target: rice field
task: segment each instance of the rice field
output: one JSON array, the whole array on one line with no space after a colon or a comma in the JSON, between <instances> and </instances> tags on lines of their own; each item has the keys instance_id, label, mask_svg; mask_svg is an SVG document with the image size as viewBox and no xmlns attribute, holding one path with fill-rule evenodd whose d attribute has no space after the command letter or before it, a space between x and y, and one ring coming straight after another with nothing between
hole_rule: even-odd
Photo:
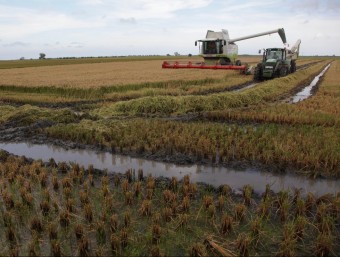
<instances>
[{"instance_id":1,"label":"rice field","mask_svg":"<svg viewBox=\"0 0 340 257\"><path fill-rule=\"evenodd\" d=\"M189 71L183 70L161 69L162 60L148 60L146 61L127 61L104 63L98 63L48 66L36 67L30 67L18 69L0 69L0 85L10 85L26 87L44 87L48 86L72 88L96 88L105 86L135 84L142 82L160 82L172 80L193 80L209 78L216 79L222 78L225 74L218 71L195 70Z\"/></svg>"},{"instance_id":2,"label":"rice field","mask_svg":"<svg viewBox=\"0 0 340 257\"><path fill-rule=\"evenodd\" d=\"M0 189L1 193L0 212L0 255L5 256L164 256L253 256L261 255L292 256L334 256L340 249L339 238L340 196L325 195L318 198L309 193L306 198L302 198L298 189L293 192L283 191L273 195L268 184L262 196L255 195L250 185L244 185L241 196L233 194L229 185L224 185L217 189L207 186L190 182L190 177L186 176L180 181L174 177L168 180L162 180L149 176L145 176L143 170L127 170L124 174L98 175L91 165L85 168L75 164L57 163L52 159L46 164L39 161L29 161L0 151Z\"/></svg>"},{"instance_id":3,"label":"rice field","mask_svg":"<svg viewBox=\"0 0 340 257\"><path fill-rule=\"evenodd\" d=\"M225 166L237 164L247 167L257 167L274 172L296 173L307 177L340 179L340 72L340 60L336 58L299 58L297 65L304 68L288 76L252 85L254 78L234 71L161 69L162 58L158 57L113 59L108 58L69 60L26 60L22 62L0 62L0 140L45 142L86 147L103 151L147 158L159 158L174 161L180 157L191 162ZM51 255L56 256L252 256L337 256L340 250L339 209L340 192L316 198L312 193L302 196L297 188L275 194L264 184L266 194L255 195L250 185L244 185L240 194L232 193L232 185L223 185L219 188L190 182L190 177L166 179L147 176L147 171L130 169L124 174L109 174L105 171L97 171L93 166L81 167L76 163L57 163L52 159L47 163L14 156L0 150L0 255L21 256ZM308 99L294 104L289 99L307 85L330 62L330 67ZM244 56L240 61L254 64L261 58ZM181 61L199 59L185 57Z\"/></svg>"}]
</instances>

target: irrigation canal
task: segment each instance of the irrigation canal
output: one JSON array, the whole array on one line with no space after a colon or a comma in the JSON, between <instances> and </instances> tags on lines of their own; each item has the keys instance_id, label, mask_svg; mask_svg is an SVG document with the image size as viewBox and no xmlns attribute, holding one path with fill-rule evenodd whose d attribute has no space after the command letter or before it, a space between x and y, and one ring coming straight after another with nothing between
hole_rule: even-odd
<instances>
[{"instance_id":1,"label":"irrigation canal","mask_svg":"<svg viewBox=\"0 0 340 257\"><path fill-rule=\"evenodd\" d=\"M222 167L216 167L205 165L179 165L137 158L133 158L128 156L113 154L106 152L98 152L86 149L72 149L68 150L55 145L47 144L42 145L23 142L21 143L0 143L0 149L6 150L10 153L21 156L26 156L27 158L40 159L47 162L51 157L57 162L74 162L87 168L91 164L97 169L104 170L105 168L109 172L115 172L124 173L129 169L143 169L144 175L151 174L156 177L162 176L169 178L175 176L179 179L183 178L185 175L189 175L192 182L202 182L216 186L227 184L232 187L235 192L239 192L244 185L249 184L253 187L256 193L262 193L265 189L266 184L270 184L273 191L278 192L281 190L292 190L295 188L302 188L302 194L309 192L313 192L317 197L328 193L335 194L340 190L340 181L320 178L316 179L309 178L305 176L294 174L277 174L254 169L247 169L239 170Z\"/></svg>"}]
</instances>

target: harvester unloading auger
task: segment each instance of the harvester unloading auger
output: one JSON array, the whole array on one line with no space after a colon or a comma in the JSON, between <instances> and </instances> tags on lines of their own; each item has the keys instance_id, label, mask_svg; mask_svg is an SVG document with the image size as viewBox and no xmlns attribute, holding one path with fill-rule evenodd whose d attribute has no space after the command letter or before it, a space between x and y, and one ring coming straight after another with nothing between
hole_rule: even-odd
<instances>
[{"instance_id":1,"label":"harvester unloading auger","mask_svg":"<svg viewBox=\"0 0 340 257\"><path fill-rule=\"evenodd\" d=\"M189 62L185 63L177 61L164 61L161 68L187 68L210 69L214 69L239 70L245 73L249 70L248 65L242 65L240 60L236 60L238 53L238 47L235 42L257 37L266 35L270 35L274 33L278 33L282 40L285 45L286 43L286 38L285 33L283 28L278 29L264 32L242 37L231 39L229 37L228 31L222 28L222 32L215 32L211 30L208 30L205 39L198 40L194 43L199 45L200 56L204 58L204 62L196 63Z\"/></svg>"}]
</instances>

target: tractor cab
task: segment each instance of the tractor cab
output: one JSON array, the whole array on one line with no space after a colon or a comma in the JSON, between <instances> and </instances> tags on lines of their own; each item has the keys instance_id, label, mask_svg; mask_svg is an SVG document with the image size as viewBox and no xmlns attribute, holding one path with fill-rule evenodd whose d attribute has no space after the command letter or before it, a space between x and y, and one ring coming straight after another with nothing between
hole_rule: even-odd
<instances>
[{"instance_id":1,"label":"tractor cab","mask_svg":"<svg viewBox=\"0 0 340 257\"><path fill-rule=\"evenodd\" d=\"M286 50L281 48L269 48L264 51L263 57L263 61L269 62L273 62L275 63L279 60L283 61L286 60Z\"/></svg>"}]
</instances>

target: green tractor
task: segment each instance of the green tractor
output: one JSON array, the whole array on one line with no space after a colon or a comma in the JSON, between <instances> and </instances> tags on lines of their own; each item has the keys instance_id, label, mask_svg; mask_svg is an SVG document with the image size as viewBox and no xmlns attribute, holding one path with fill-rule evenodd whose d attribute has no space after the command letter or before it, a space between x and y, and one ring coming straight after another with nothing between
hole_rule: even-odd
<instances>
[{"instance_id":1,"label":"green tractor","mask_svg":"<svg viewBox=\"0 0 340 257\"><path fill-rule=\"evenodd\" d=\"M284 48L269 48L264 50L262 62L257 64L254 73L254 80L258 81L262 81L266 79L271 79L279 77L283 77L287 75L296 71L296 60L298 57L301 40L298 40L294 46L290 49Z\"/></svg>"}]
</instances>

